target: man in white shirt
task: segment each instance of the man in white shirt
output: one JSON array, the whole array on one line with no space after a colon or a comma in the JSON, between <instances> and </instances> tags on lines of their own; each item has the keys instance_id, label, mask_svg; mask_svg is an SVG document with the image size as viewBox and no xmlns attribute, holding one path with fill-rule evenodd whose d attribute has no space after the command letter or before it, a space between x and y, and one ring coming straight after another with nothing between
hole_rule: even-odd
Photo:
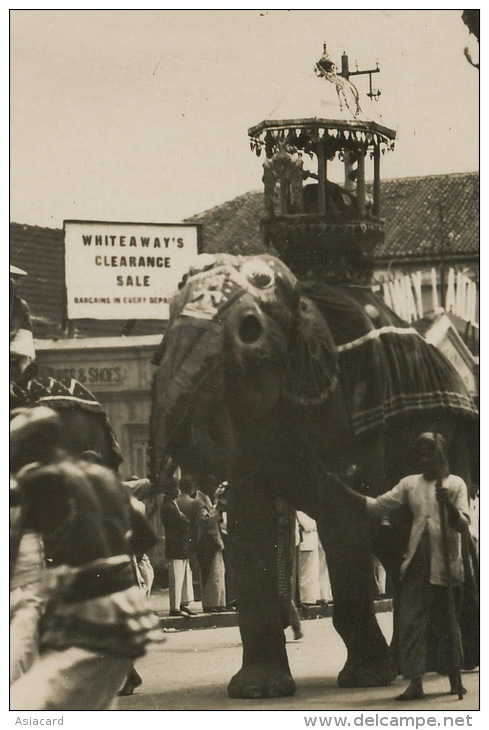
<instances>
[{"instance_id":1,"label":"man in white shirt","mask_svg":"<svg viewBox=\"0 0 489 730\"><path fill-rule=\"evenodd\" d=\"M450 638L446 593L447 580L443 558L440 519L440 501L446 506L448 522L447 536L450 571L457 609L460 610L463 569L460 533L469 525L469 510L466 484L460 477L450 474L443 448L443 436L428 431L419 437L417 444L420 473L406 476L391 490L375 499L367 498L367 508L372 515L381 516L406 504L410 508L413 520L408 546L401 569L401 589L399 605L400 661L402 675L411 680L408 687L398 700L424 699L422 676L427 671L436 671L450 678L450 693L458 693L458 677L454 652Z\"/></svg>"}]
</instances>

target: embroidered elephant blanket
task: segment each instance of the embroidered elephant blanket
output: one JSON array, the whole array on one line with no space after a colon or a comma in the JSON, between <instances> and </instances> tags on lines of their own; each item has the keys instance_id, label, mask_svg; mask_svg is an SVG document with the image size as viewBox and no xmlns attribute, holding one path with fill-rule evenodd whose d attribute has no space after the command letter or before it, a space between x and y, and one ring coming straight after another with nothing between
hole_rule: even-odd
<instances>
[{"instance_id":1,"label":"embroidered elephant blanket","mask_svg":"<svg viewBox=\"0 0 489 730\"><path fill-rule=\"evenodd\" d=\"M339 358L340 374L349 403L354 430L358 434L384 425L391 419L419 410L438 414L450 412L472 418L478 418L477 409L460 376L453 366L437 348L427 342L416 330L401 319L367 287L303 282L299 285L303 295L311 299L326 319L334 340Z\"/></svg>"}]
</instances>

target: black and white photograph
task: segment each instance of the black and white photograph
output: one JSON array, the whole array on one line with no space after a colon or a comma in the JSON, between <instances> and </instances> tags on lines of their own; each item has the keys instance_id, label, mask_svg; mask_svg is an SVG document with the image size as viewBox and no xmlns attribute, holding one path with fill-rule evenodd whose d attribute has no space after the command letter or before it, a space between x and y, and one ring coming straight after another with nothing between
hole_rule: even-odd
<instances>
[{"instance_id":1,"label":"black and white photograph","mask_svg":"<svg viewBox=\"0 0 489 730\"><path fill-rule=\"evenodd\" d=\"M139 712L146 727L160 727L168 712L182 726L280 722L283 728L390 725L483 727L484 695L479 684L480 651L479 510L480 132L479 9L65 9L9 9L9 519L9 726L43 724L80 728L84 721L104 723L104 711Z\"/></svg>"}]
</instances>

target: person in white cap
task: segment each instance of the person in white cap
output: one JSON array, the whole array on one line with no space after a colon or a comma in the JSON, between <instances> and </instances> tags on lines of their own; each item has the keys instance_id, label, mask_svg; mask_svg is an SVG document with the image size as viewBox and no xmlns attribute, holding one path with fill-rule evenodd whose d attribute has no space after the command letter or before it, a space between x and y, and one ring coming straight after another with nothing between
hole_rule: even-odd
<instances>
[{"instance_id":1,"label":"person in white cap","mask_svg":"<svg viewBox=\"0 0 489 730\"><path fill-rule=\"evenodd\" d=\"M28 305L17 293L19 281L27 273L14 265L10 265L10 296L9 319L10 357L10 380L16 382L31 362L35 360L36 355L35 351L30 312Z\"/></svg>"}]
</instances>

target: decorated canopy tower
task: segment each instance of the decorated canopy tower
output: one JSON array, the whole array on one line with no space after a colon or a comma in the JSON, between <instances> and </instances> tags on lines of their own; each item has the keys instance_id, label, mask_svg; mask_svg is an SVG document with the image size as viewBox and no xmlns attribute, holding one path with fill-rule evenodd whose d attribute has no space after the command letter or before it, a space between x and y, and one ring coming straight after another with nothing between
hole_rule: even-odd
<instances>
[{"instance_id":1,"label":"decorated canopy tower","mask_svg":"<svg viewBox=\"0 0 489 730\"><path fill-rule=\"evenodd\" d=\"M266 215L264 222L266 239L288 266L302 279L312 274L326 281L368 283L372 274L371 250L384 236L384 222L381 216L381 192L380 161L383 153L393 148L395 131L383 125L375 111L373 101L381 94L372 90L372 74L379 71L378 67L367 71L349 71L347 55L342 55L342 67L339 73L324 47L324 53L298 91L277 105L270 116L248 130L252 148L258 156L265 152L263 180L264 184ZM350 77L362 74L369 74L370 91L362 101ZM373 186L366 189L366 167L373 166ZM338 168L338 162L342 167L342 180L332 179L332 167Z\"/></svg>"}]
</instances>

